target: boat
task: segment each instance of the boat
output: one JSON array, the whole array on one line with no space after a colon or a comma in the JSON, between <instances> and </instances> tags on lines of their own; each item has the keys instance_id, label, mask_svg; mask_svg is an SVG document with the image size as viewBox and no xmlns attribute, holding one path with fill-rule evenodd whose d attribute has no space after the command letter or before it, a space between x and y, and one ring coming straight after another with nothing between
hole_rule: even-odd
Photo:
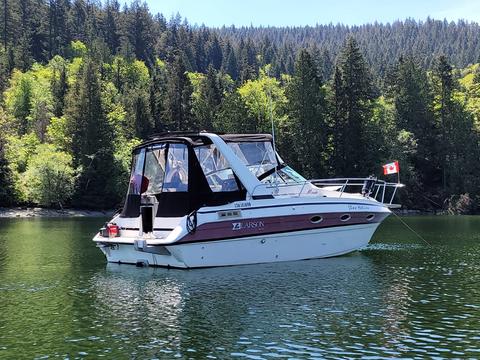
<instances>
[{"instance_id":1,"label":"boat","mask_svg":"<svg viewBox=\"0 0 480 360\"><path fill-rule=\"evenodd\" d=\"M287 165L276 151L271 134L220 134L205 132L173 132L155 135L133 150L132 168L125 202L121 211L102 227L93 240L105 255L108 262L146 266L159 266L185 269L289 261L339 256L359 249L367 245L380 223L391 214L391 208L401 206L392 202L401 184L385 182L372 176L365 178L344 178L308 180Z\"/></svg>"}]
</instances>

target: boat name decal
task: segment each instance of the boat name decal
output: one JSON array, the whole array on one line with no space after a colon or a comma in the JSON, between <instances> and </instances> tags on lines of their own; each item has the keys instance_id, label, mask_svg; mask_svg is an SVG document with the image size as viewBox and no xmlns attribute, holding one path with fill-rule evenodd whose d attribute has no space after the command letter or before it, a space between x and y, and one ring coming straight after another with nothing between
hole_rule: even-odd
<instances>
[{"instance_id":1,"label":"boat name decal","mask_svg":"<svg viewBox=\"0 0 480 360\"><path fill-rule=\"evenodd\" d=\"M366 205L348 205L348 209L351 211L370 210L370 206Z\"/></svg>"},{"instance_id":2,"label":"boat name decal","mask_svg":"<svg viewBox=\"0 0 480 360\"><path fill-rule=\"evenodd\" d=\"M263 221L247 221L243 222L233 222L232 225L232 230L235 231L247 229L262 229L266 226L265 225Z\"/></svg>"}]
</instances>

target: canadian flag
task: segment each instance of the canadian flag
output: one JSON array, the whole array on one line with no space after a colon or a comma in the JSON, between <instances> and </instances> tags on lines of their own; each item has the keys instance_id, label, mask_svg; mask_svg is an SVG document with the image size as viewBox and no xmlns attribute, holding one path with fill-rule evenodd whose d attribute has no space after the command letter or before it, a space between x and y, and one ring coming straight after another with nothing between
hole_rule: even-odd
<instances>
[{"instance_id":1,"label":"canadian flag","mask_svg":"<svg viewBox=\"0 0 480 360\"><path fill-rule=\"evenodd\" d=\"M394 174L399 172L399 170L400 170L398 161L394 161L394 162L383 165L384 175Z\"/></svg>"}]
</instances>

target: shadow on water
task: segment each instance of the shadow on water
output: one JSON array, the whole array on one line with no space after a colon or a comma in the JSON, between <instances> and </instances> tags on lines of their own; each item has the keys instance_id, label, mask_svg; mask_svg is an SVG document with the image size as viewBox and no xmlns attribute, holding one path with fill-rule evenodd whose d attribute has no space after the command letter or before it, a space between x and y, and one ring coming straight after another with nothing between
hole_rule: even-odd
<instances>
[{"instance_id":1,"label":"shadow on water","mask_svg":"<svg viewBox=\"0 0 480 360\"><path fill-rule=\"evenodd\" d=\"M407 222L429 240L433 246L422 245L394 219L390 219L379 229L371 245L359 252L336 258L283 263L192 270L188 271L106 264L102 255L91 241L92 235L102 223L102 219L60 219L0 221L0 294L3 310L0 314L0 358L56 356L66 357L153 358L219 358L246 357L258 359L273 357L322 358L369 356L387 357L442 356L479 357L480 279L479 221L476 217L436 218L405 218Z\"/></svg>"}]
</instances>

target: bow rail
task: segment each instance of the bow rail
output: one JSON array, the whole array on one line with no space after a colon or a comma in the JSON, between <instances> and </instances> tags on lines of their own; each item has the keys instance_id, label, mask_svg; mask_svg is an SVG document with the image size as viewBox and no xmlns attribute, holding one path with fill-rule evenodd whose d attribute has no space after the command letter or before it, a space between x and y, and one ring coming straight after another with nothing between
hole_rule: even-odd
<instances>
[{"instance_id":1,"label":"bow rail","mask_svg":"<svg viewBox=\"0 0 480 360\"><path fill-rule=\"evenodd\" d=\"M253 191L252 197L255 196L255 190L261 186L265 186L270 189L275 196L287 195L296 197L314 195L315 193L311 185L321 190L329 191L328 196L332 196L334 192L339 198L347 196L350 194L360 195L368 199L372 199L382 203L390 208L398 208L402 205L392 203L398 190L406 185L399 183L388 182L371 177L366 178L341 178L319 179L314 179L303 182L279 183L267 183L257 185Z\"/></svg>"}]
</instances>

